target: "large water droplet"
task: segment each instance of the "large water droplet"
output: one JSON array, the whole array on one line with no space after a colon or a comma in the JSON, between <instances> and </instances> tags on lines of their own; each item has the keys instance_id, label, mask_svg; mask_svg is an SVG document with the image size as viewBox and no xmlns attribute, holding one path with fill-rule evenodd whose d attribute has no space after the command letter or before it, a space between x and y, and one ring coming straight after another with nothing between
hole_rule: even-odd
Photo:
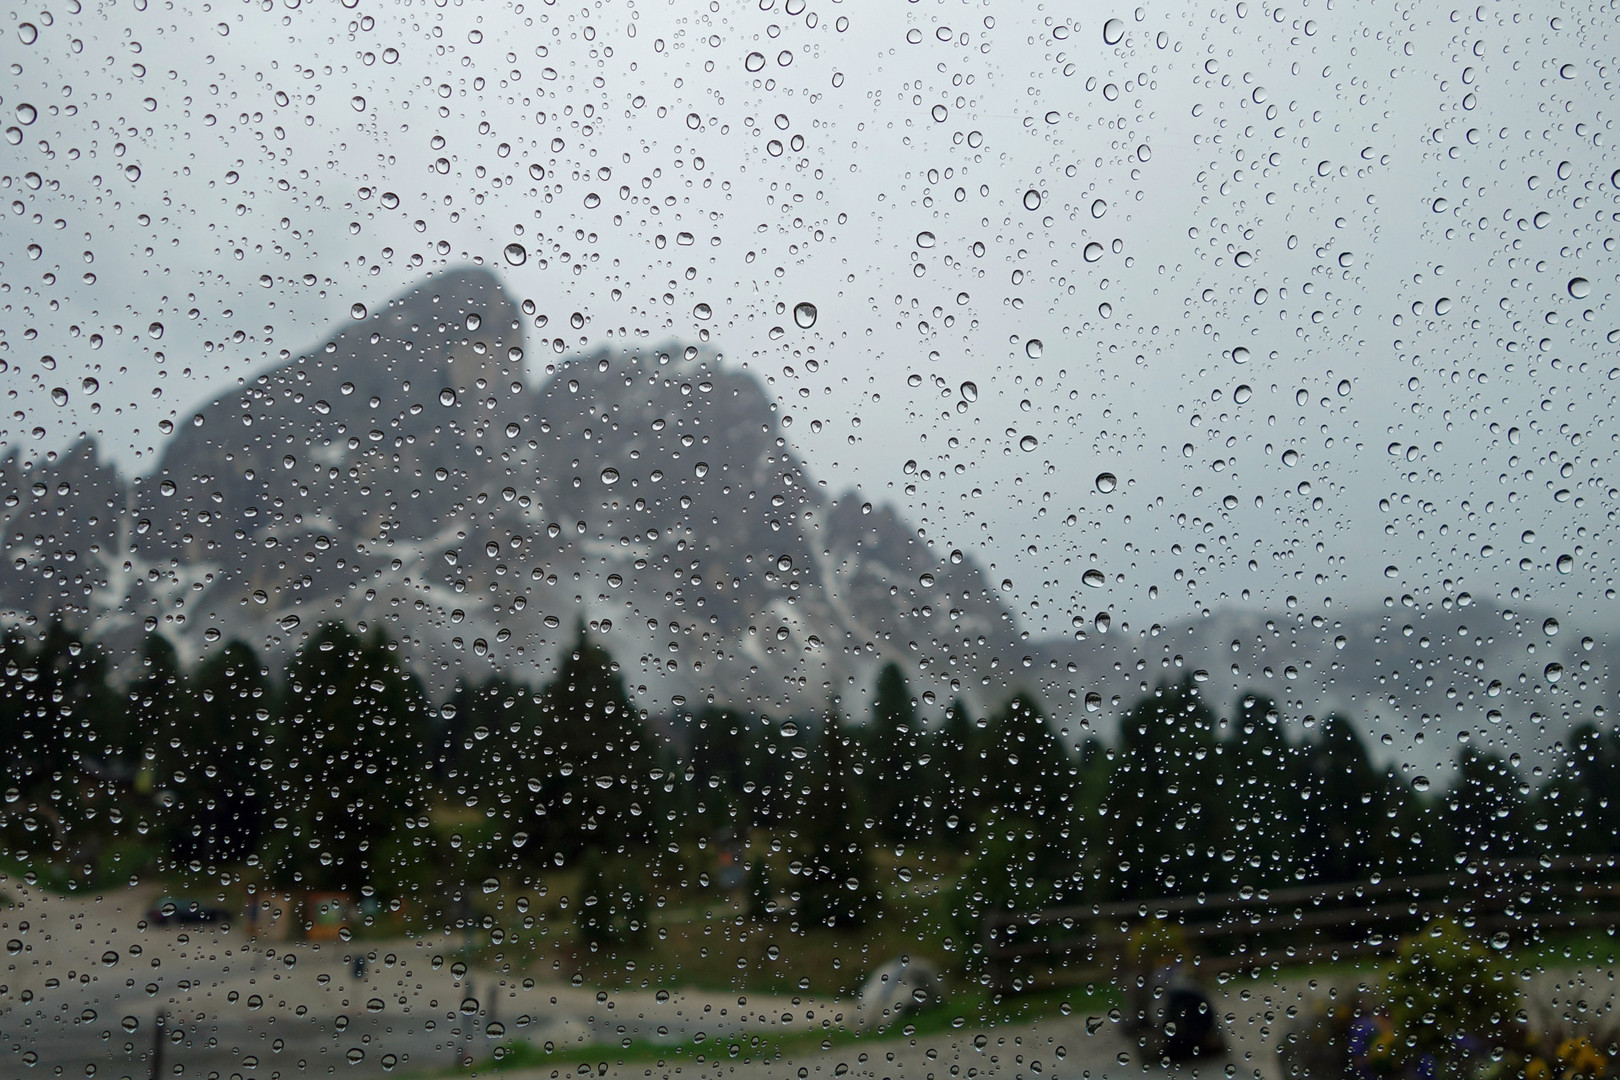
<instances>
[{"instance_id":1,"label":"large water droplet","mask_svg":"<svg viewBox=\"0 0 1620 1080\"><path fill-rule=\"evenodd\" d=\"M917 234L916 239L916 243L919 248L931 248L935 245L936 239L934 233L927 231L922 231Z\"/></svg>"},{"instance_id":2,"label":"large water droplet","mask_svg":"<svg viewBox=\"0 0 1620 1080\"><path fill-rule=\"evenodd\" d=\"M1026 435L1021 438L1019 445L1021 450L1025 452L1032 452L1038 445L1038 440L1032 435Z\"/></svg>"},{"instance_id":3,"label":"large water droplet","mask_svg":"<svg viewBox=\"0 0 1620 1080\"><path fill-rule=\"evenodd\" d=\"M506 260L511 266L519 266L524 264L528 257L526 249L522 244L514 242L506 245L503 253Z\"/></svg>"},{"instance_id":4,"label":"large water droplet","mask_svg":"<svg viewBox=\"0 0 1620 1080\"><path fill-rule=\"evenodd\" d=\"M1104 494L1113 492L1117 486L1117 477L1112 472L1103 472L1098 474L1095 480L1095 484L1098 491Z\"/></svg>"},{"instance_id":5,"label":"large water droplet","mask_svg":"<svg viewBox=\"0 0 1620 1080\"><path fill-rule=\"evenodd\" d=\"M1039 359L1043 354L1043 342L1039 339L1030 339L1026 342L1025 349L1026 355L1032 359Z\"/></svg>"},{"instance_id":6,"label":"large water droplet","mask_svg":"<svg viewBox=\"0 0 1620 1080\"><path fill-rule=\"evenodd\" d=\"M815 324L818 314L816 306L810 302L804 301L795 305L793 314L796 325L802 329L809 329Z\"/></svg>"},{"instance_id":7,"label":"large water droplet","mask_svg":"<svg viewBox=\"0 0 1620 1080\"><path fill-rule=\"evenodd\" d=\"M1083 250L1083 257L1086 262L1090 263L1098 261L1104 253L1104 248L1099 242L1089 242Z\"/></svg>"},{"instance_id":8,"label":"large water droplet","mask_svg":"<svg viewBox=\"0 0 1620 1080\"><path fill-rule=\"evenodd\" d=\"M608 467L603 469L600 475L602 484L610 486L616 484L620 478L620 473L614 468Z\"/></svg>"},{"instance_id":9,"label":"large water droplet","mask_svg":"<svg viewBox=\"0 0 1620 1080\"><path fill-rule=\"evenodd\" d=\"M763 69L766 63L766 59L762 53L755 51L748 54L745 59L745 69L750 72L757 72Z\"/></svg>"},{"instance_id":10,"label":"large water droplet","mask_svg":"<svg viewBox=\"0 0 1620 1080\"><path fill-rule=\"evenodd\" d=\"M966 381L961 384L960 391L962 397L965 401L972 402L977 400L978 394L978 390L976 384L971 381Z\"/></svg>"},{"instance_id":11,"label":"large water droplet","mask_svg":"<svg viewBox=\"0 0 1620 1080\"><path fill-rule=\"evenodd\" d=\"M1098 588L1102 587L1106 582L1105 575L1099 570L1094 568L1086 570L1082 576L1082 583L1089 587Z\"/></svg>"},{"instance_id":12,"label":"large water droplet","mask_svg":"<svg viewBox=\"0 0 1620 1080\"><path fill-rule=\"evenodd\" d=\"M1119 18L1110 18L1105 23L1103 29L1103 39L1106 45L1116 45L1122 40L1125 30L1125 24Z\"/></svg>"},{"instance_id":13,"label":"large water droplet","mask_svg":"<svg viewBox=\"0 0 1620 1080\"><path fill-rule=\"evenodd\" d=\"M1033 211L1040 208L1042 197L1038 190L1031 188L1024 193L1023 200L1023 204L1027 210Z\"/></svg>"},{"instance_id":14,"label":"large water droplet","mask_svg":"<svg viewBox=\"0 0 1620 1080\"><path fill-rule=\"evenodd\" d=\"M1590 282L1585 277L1575 277L1570 280L1567 287L1571 297L1577 299L1583 299L1590 295L1591 289Z\"/></svg>"},{"instance_id":15,"label":"large water droplet","mask_svg":"<svg viewBox=\"0 0 1620 1080\"><path fill-rule=\"evenodd\" d=\"M69 399L68 391L62 387L56 387L51 390L51 396L52 400L56 405L61 406L66 405Z\"/></svg>"},{"instance_id":16,"label":"large water droplet","mask_svg":"<svg viewBox=\"0 0 1620 1080\"><path fill-rule=\"evenodd\" d=\"M1412 785L1414 790L1420 793L1426 792L1431 789L1432 784L1429 778L1425 775L1420 775L1414 778Z\"/></svg>"},{"instance_id":17,"label":"large water droplet","mask_svg":"<svg viewBox=\"0 0 1620 1080\"><path fill-rule=\"evenodd\" d=\"M362 303L357 302L351 305L350 314L352 319L359 320L364 320L368 315L368 308Z\"/></svg>"}]
</instances>

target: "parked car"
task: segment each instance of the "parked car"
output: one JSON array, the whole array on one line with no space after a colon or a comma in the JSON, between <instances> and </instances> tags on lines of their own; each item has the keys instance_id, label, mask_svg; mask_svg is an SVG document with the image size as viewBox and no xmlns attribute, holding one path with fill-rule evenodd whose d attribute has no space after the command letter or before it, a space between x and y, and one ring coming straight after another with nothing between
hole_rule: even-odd
<instances>
[{"instance_id":1,"label":"parked car","mask_svg":"<svg viewBox=\"0 0 1620 1080\"><path fill-rule=\"evenodd\" d=\"M226 909L205 905L195 899L164 896L155 901L147 915L149 923L156 926L209 924L227 922L231 915Z\"/></svg>"}]
</instances>

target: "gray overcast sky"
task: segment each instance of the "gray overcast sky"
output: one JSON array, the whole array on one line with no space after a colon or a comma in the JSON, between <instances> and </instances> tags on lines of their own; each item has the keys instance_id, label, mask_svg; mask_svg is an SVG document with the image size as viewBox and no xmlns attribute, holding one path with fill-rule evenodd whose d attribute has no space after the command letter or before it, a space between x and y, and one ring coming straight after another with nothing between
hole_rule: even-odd
<instances>
[{"instance_id":1,"label":"gray overcast sky","mask_svg":"<svg viewBox=\"0 0 1620 1080\"><path fill-rule=\"evenodd\" d=\"M915 522L992 563L1036 634L1058 633L1104 609L1135 625L1229 602L1339 608L1407 594L1426 605L1466 591L1612 623L1616 223L1612 104L1620 42L1613 13L1571 5L1217 4L843 3L815 0L696 3L45 3L23 0L0 14L0 358L10 395L0 441L38 454L89 432L129 471L149 469L162 420L178 422L236 380L312 347L351 317L444 267L475 260L498 266L515 297L534 300L529 371L606 342L709 338L778 395L789 435L821 479L900 504ZM801 301L819 311L806 329L792 315Z\"/></svg>"}]
</instances>

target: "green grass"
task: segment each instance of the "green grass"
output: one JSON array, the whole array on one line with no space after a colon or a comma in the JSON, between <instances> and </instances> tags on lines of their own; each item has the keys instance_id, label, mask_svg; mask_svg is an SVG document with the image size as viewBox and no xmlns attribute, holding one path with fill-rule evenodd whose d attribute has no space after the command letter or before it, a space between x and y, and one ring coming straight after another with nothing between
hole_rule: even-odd
<instances>
[{"instance_id":1,"label":"green grass","mask_svg":"<svg viewBox=\"0 0 1620 1080\"><path fill-rule=\"evenodd\" d=\"M558 1076L589 1067L655 1064L660 1068L685 1063L776 1061L788 1057L901 1038L922 1038L960 1029L975 1031L1077 1012L1105 1012L1118 1004L1119 995L1109 990L1091 993L1054 991L1005 998L974 989L912 1018L878 1029L833 1028L822 1031L787 1031L739 1032L725 1037L668 1043L637 1039L549 1049L516 1039L500 1046L497 1055L447 1073L423 1074L437 1076L487 1075L513 1071L551 1068Z\"/></svg>"}]
</instances>

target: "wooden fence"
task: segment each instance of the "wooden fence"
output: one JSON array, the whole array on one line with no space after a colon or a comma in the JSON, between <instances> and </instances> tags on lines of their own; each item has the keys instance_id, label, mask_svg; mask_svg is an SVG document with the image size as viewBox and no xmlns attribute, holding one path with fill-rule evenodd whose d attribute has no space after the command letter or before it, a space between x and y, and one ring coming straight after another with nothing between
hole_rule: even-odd
<instances>
[{"instance_id":1,"label":"wooden fence","mask_svg":"<svg viewBox=\"0 0 1620 1080\"><path fill-rule=\"evenodd\" d=\"M1620 928L1620 857L1602 857L1470 862L1449 873L1275 889L1251 888L1228 894L1074 906L986 919L982 953L994 987L1016 991L1062 984L1115 981L1129 970L1125 954L1131 933L1151 919L1178 926L1201 972L1215 972L1357 959L1391 953L1401 937L1446 914L1474 933L1500 947L1532 941L1563 931Z\"/></svg>"}]
</instances>

